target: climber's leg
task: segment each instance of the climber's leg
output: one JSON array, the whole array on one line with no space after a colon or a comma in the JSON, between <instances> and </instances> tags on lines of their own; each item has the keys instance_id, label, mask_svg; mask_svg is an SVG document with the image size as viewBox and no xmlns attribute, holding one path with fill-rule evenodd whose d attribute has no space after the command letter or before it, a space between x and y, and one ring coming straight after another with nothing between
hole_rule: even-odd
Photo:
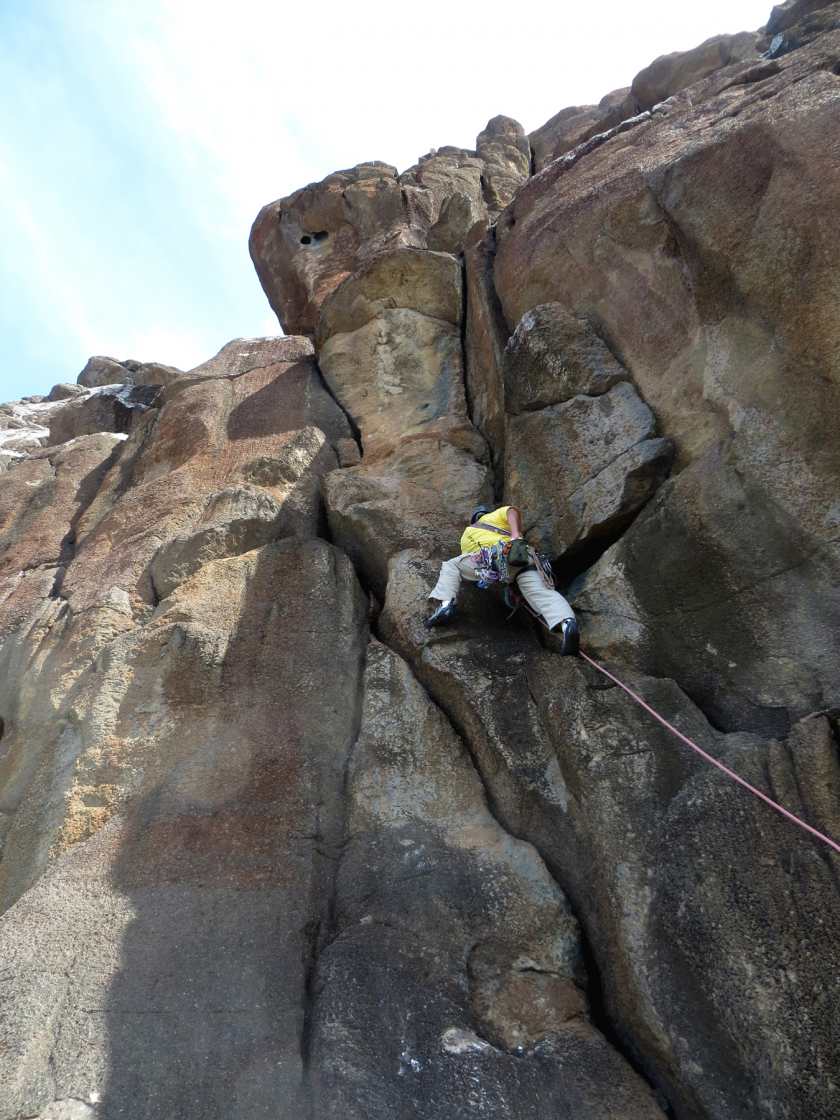
<instances>
[{"instance_id":1,"label":"climber's leg","mask_svg":"<svg viewBox=\"0 0 840 1120\"><path fill-rule=\"evenodd\" d=\"M452 598L457 597L462 578L474 581L478 578L476 572L476 564L472 554L463 554L457 557L443 562L437 584L427 597L445 602Z\"/></svg>"},{"instance_id":2,"label":"climber's leg","mask_svg":"<svg viewBox=\"0 0 840 1120\"><path fill-rule=\"evenodd\" d=\"M457 597L462 578L474 581L478 579L474 554L463 554L442 564L438 582L428 598L440 600L440 605L426 622L428 628L444 624L454 617Z\"/></svg>"},{"instance_id":3,"label":"climber's leg","mask_svg":"<svg viewBox=\"0 0 840 1120\"><path fill-rule=\"evenodd\" d=\"M519 576L517 582L518 586L531 608L545 619L549 629L553 629L565 620L574 618L574 612L564 597L557 592L548 588L536 571L526 571Z\"/></svg>"}]
</instances>

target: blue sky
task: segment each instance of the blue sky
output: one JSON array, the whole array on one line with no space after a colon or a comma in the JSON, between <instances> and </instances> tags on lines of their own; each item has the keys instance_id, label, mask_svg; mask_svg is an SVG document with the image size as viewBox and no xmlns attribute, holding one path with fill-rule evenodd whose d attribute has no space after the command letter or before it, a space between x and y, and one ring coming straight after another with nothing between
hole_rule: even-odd
<instances>
[{"instance_id":1,"label":"blue sky","mask_svg":"<svg viewBox=\"0 0 840 1120\"><path fill-rule=\"evenodd\" d=\"M380 2L245 0L213 6L193 0L0 0L0 401L48 391L56 381L74 381L90 354L159 361L189 369L237 336L280 332L259 286L246 249L249 227L261 205L340 168L377 157L403 170L431 147L451 143L468 147L489 118L503 111L532 130L566 105L596 102L662 53L689 48L716 33L757 28L770 16L765 0L709 0L701 5L674 4L674 0L500 3L495 0L429 0L422 6Z\"/></svg>"}]
</instances>

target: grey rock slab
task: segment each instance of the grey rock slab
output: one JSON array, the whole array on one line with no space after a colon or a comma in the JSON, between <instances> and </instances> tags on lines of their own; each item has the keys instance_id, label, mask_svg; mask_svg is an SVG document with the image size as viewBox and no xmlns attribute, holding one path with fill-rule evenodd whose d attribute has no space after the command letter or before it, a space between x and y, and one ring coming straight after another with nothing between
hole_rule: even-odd
<instances>
[{"instance_id":1,"label":"grey rock slab","mask_svg":"<svg viewBox=\"0 0 840 1120\"><path fill-rule=\"evenodd\" d=\"M789 512L770 499L755 476L727 445L721 445L665 485L621 539L578 582L570 595L588 645L597 655L629 663L646 672L675 678L719 726L727 730L753 730L785 738L792 723L809 713L840 704L837 672L840 626L840 556L836 545L811 538Z\"/></svg>"},{"instance_id":2,"label":"grey rock slab","mask_svg":"<svg viewBox=\"0 0 840 1120\"><path fill-rule=\"evenodd\" d=\"M792 1116L837 1115L831 1054L837 1053L836 1019L827 1012L837 983L832 964L840 941L840 897L835 856L810 836L713 768L593 668L540 647L541 631L525 620L504 624L504 608L491 592L465 589L455 621L444 631L425 631L425 596L436 578L436 565L409 551L394 558L379 632L407 661L466 741L484 781L496 816L507 830L535 845L570 901L592 948L610 1020L679 1116L757 1117L784 1101ZM827 835L840 835L840 771L828 721L820 715L794 727L786 744L745 733L725 735L715 730L672 680L643 677L625 664L607 663L607 667L698 745Z\"/></svg>"},{"instance_id":3,"label":"grey rock slab","mask_svg":"<svg viewBox=\"0 0 840 1120\"><path fill-rule=\"evenodd\" d=\"M630 383L624 381L599 397L579 396L535 412L523 412L508 421L506 457L506 501L522 510L524 531L533 545L554 559L579 547L594 534L611 529L632 516L664 478L671 461L664 441L625 459L627 452L655 436L655 417Z\"/></svg>"},{"instance_id":4,"label":"grey rock slab","mask_svg":"<svg viewBox=\"0 0 840 1120\"><path fill-rule=\"evenodd\" d=\"M132 623L127 595L115 588L100 608L75 615L53 599L50 617L1 647L0 709L9 721L0 761L3 807L15 816L3 849L3 886L10 886L9 866L18 868L18 899L0 919L0 1023L0 1116L36 1116L69 1100L92 1102L97 1116L255 1117L271 1114L289 1120L312 1116L303 1057L311 961L327 928L334 870L342 839L344 769L358 730L363 653L366 642L366 603L347 558L322 541L290 540L208 564L175 591L162 611L144 625ZM13 806L9 778L13 767L20 776Z\"/></svg>"},{"instance_id":5,"label":"grey rock slab","mask_svg":"<svg viewBox=\"0 0 840 1120\"><path fill-rule=\"evenodd\" d=\"M577 926L562 896L533 847L506 834L489 812L480 782L464 745L400 658L374 641L368 649L362 724L348 770L346 840L337 882L335 932L317 968L312 1067L319 1116L373 1118L411 1115L436 1120L479 1114L494 1117L530 1114L587 1118L660 1116L649 1089L589 1023Z\"/></svg>"},{"instance_id":6,"label":"grey rock slab","mask_svg":"<svg viewBox=\"0 0 840 1120\"><path fill-rule=\"evenodd\" d=\"M524 315L505 348L503 368L505 411L516 416L524 410L537 410L566 401L577 395L597 395L607 391L620 381L629 379L628 373L586 321L570 315L562 305L556 303L539 305Z\"/></svg>"}]
</instances>

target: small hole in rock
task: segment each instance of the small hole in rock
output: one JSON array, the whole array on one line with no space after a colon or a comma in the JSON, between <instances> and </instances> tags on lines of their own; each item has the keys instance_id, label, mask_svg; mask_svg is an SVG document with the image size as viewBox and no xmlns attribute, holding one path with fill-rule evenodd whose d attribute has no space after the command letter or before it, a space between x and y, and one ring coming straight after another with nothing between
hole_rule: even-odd
<instances>
[{"instance_id":1,"label":"small hole in rock","mask_svg":"<svg viewBox=\"0 0 840 1120\"><path fill-rule=\"evenodd\" d=\"M831 69L834 74L840 76L840 60L836 60Z\"/></svg>"},{"instance_id":2,"label":"small hole in rock","mask_svg":"<svg viewBox=\"0 0 840 1120\"><path fill-rule=\"evenodd\" d=\"M301 237L300 242L302 244L307 245L311 244L312 239L309 235L305 235Z\"/></svg>"},{"instance_id":3,"label":"small hole in rock","mask_svg":"<svg viewBox=\"0 0 840 1120\"><path fill-rule=\"evenodd\" d=\"M314 234L314 240L317 242L321 242L326 239L327 239L329 235L328 231L319 231Z\"/></svg>"},{"instance_id":4,"label":"small hole in rock","mask_svg":"<svg viewBox=\"0 0 840 1120\"><path fill-rule=\"evenodd\" d=\"M4 720L0 716L0 740L2 740L5 732L5 725Z\"/></svg>"}]
</instances>

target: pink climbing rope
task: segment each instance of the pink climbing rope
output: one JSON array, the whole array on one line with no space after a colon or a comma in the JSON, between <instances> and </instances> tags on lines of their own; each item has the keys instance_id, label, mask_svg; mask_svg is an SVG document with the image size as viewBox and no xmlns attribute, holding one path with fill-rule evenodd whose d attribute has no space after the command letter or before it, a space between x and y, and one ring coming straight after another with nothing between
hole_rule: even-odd
<instances>
[{"instance_id":1,"label":"pink climbing rope","mask_svg":"<svg viewBox=\"0 0 840 1120\"><path fill-rule=\"evenodd\" d=\"M783 815L840 853L840 845L806 823L767 796L700 748L661 716L628 687L596 662L581 651L578 655L621 688L656 719L701 756Z\"/></svg>"}]
</instances>

